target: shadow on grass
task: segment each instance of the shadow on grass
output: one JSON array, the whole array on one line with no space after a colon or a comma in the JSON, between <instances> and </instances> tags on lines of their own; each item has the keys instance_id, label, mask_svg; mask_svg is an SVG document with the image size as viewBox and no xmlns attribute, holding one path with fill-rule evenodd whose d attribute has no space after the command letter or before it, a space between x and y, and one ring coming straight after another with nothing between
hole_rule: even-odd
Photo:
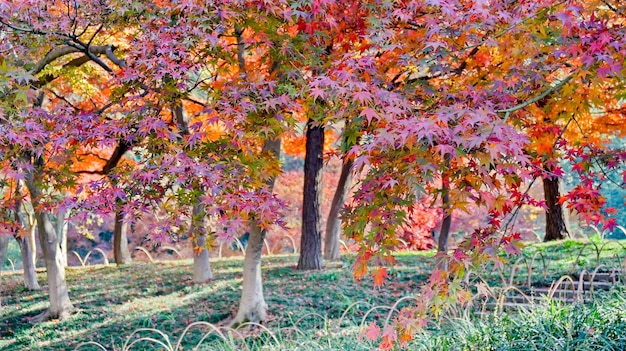
<instances>
[{"instance_id":1,"label":"shadow on grass","mask_svg":"<svg viewBox=\"0 0 626 351\"><path fill-rule=\"evenodd\" d=\"M13 296L3 308L0 326L0 345L3 350L71 350L84 341L96 341L109 349L120 349L132 332L140 328L156 328L166 331L174 341L190 323L201 321L217 324L231 317L237 310L241 290L242 261L236 259L213 262L215 280L205 285L194 285L191 280L192 268L189 261L157 264L136 264L119 267L91 267L67 270L71 298L78 312L63 321L52 321L34 325L25 320L39 313L47 306L46 292L12 291ZM411 260L404 260L393 270L398 272L398 281L390 280L382 289L375 289L369 279L359 282L353 280L350 264L331 265L325 271L311 272L294 271L297 257L293 255L263 258L263 275L266 300L269 306L268 326L277 327L290 326L306 313L311 315L299 321L299 328L319 327L324 324L314 313L337 319L349 305L360 300L367 300L373 304L389 304L394 298L415 290L427 278L426 273ZM183 343L184 348L194 347L204 333L196 332L186 336ZM19 278L12 275L9 279L15 280Z\"/></svg>"}]
</instances>

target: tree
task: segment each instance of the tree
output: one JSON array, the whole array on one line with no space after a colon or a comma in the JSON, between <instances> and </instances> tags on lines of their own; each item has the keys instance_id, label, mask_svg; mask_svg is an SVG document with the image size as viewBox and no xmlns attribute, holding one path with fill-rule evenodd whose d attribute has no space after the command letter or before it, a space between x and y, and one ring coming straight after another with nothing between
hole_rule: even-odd
<instances>
[{"instance_id":1,"label":"tree","mask_svg":"<svg viewBox=\"0 0 626 351\"><path fill-rule=\"evenodd\" d=\"M546 233L544 239L546 241L561 240L569 237L569 230L567 225L566 212L559 200L563 187L563 180L557 177L550 178L546 177L542 179L546 206L548 209L546 212Z\"/></svg>"},{"instance_id":2,"label":"tree","mask_svg":"<svg viewBox=\"0 0 626 351\"><path fill-rule=\"evenodd\" d=\"M44 165L43 157L39 156L31 156L33 169L25 171L25 182L29 191L34 210L39 236L39 240L41 245L46 266L49 297L50 305L47 310L37 317L35 321L42 321L50 319L62 319L68 316L73 310L73 306L70 300L68 290L67 283L65 279L65 266L66 258L64 258L61 249L60 237L52 224L49 213L40 209L42 204L38 201L43 195L40 185L43 179Z\"/></svg>"},{"instance_id":3,"label":"tree","mask_svg":"<svg viewBox=\"0 0 626 351\"><path fill-rule=\"evenodd\" d=\"M394 262L390 252L394 249L397 225L405 220L406 208L417 201L416 192L436 197L441 191L437 175L449 172L449 205L456 211L472 206L484 207L489 213L483 225L467 235L448 257L449 271L436 271L423 291L424 296L462 296L463 292L454 287L467 270L486 261L500 262L497 252L504 250L512 254L517 252L517 233L509 231L521 204L537 202L527 196L524 189L533 179L546 176L542 153L535 157L527 152L535 136L532 127L537 117L532 113L537 103L547 96L557 97L559 104L550 104L556 121L562 126L569 119L578 119L578 110L587 113L593 106L601 86L617 86L623 74L624 26L619 18L621 9L610 2L591 1L534 3L527 7L512 6L505 2L491 2L488 8L479 2L443 2L424 4L396 4L391 8L379 9L382 20L374 24L369 58L362 56L343 66L351 70L372 61L367 75L373 83L367 88L376 99L373 108L366 113L368 141L355 150L355 169L363 173L353 204L347 211L347 231L361 246L356 264L356 276L364 274L370 261L378 265ZM611 225L605 216L596 214L602 206L602 199L591 199L598 194L594 181L588 178L559 200L575 201L567 205L582 210L581 219ZM403 314L395 332L401 340L406 340L431 310L437 314L444 306L440 297L430 303L424 302ZM582 174L589 170L587 156L594 148L587 142L571 140L557 145L585 145L563 151L575 160ZM387 349L394 343L393 337L384 337L383 344ZM373 270L375 278L385 275L384 267Z\"/></svg>"},{"instance_id":4,"label":"tree","mask_svg":"<svg viewBox=\"0 0 626 351\"><path fill-rule=\"evenodd\" d=\"M87 136L92 130L94 121L101 113L87 114L60 94L66 86L59 78L63 75L49 70L57 60L78 53L79 55L62 64L61 68L73 69L79 68L89 61L95 63L107 72L113 72L98 56L112 50L109 46L92 47L91 42L102 28L87 33L89 26L80 10L95 11L99 6L76 6L74 15L81 18L80 24L69 17L57 17L57 13L43 6L40 11L47 19L46 28L37 27L23 3L6 3L0 10L0 23L8 32L9 43L13 56L9 63L8 73L2 72L5 83L2 93L9 103L2 105L3 112L10 116L9 122L2 125L7 134L2 141L4 161L10 163L18 172L8 175L15 180L24 179L31 201L46 265L50 304L49 308L35 319L64 318L73 310L65 278L64 266L67 258L63 255L66 207L59 204L65 200L63 194L73 186L74 176L71 170L74 152L78 149L76 145L93 139L93 135ZM77 35L75 24L86 28L81 35ZM54 89L46 86L55 79L57 84ZM81 36L92 36L88 43L82 40ZM56 227L51 217L57 215ZM64 129L71 123L75 129Z\"/></svg>"},{"instance_id":5,"label":"tree","mask_svg":"<svg viewBox=\"0 0 626 351\"><path fill-rule=\"evenodd\" d=\"M351 182L352 166L352 159L343 159L339 180L332 200L331 207L328 217L325 236L324 255L324 259L328 260L335 261L340 259L340 253L339 248L341 232L341 228L340 211L343 207L346 201Z\"/></svg>"},{"instance_id":6,"label":"tree","mask_svg":"<svg viewBox=\"0 0 626 351\"><path fill-rule=\"evenodd\" d=\"M206 246L207 236L204 224L205 216L205 212L202 203L193 204L192 218L189 232L193 239L192 241L194 246L193 271L192 281L196 283L205 283L213 278L209 258L209 251Z\"/></svg>"},{"instance_id":7,"label":"tree","mask_svg":"<svg viewBox=\"0 0 626 351\"><path fill-rule=\"evenodd\" d=\"M6 257L8 245L11 238L11 236L6 234L0 236L0 262L3 262L0 266L0 274L6 260Z\"/></svg>"},{"instance_id":8,"label":"tree","mask_svg":"<svg viewBox=\"0 0 626 351\"><path fill-rule=\"evenodd\" d=\"M300 256L297 267L300 270L309 270L322 269L321 238L321 205L320 203L323 161L324 129L319 123L309 118L306 129L306 150L304 168L304 175L302 225L302 230Z\"/></svg>"},{"instance_id":9,"label":"tree","mask_svg":"<svg viewBox=\"0 0 626 351\"><path fill-rule=\"evenodd\" d=\"M263 240L266 234L266 230L262 228L258 220L252 220L250 223L249 237L245 252L243 272L243 280L242 293L238 311L231 324L236 325L246 322L262 322L267 320L267 305L264 298L261 271L261 258L263 246ZM280 139L268 139L264 142L261 154L273 158L276 163L280 154ZM271 176L266 180L268 191L272 191L275 180L275 176Z\"/></svg>"},{"instance_id":10,"label":"tree","mask_svg":"<svg viewBox=\"0 0 626 351\"><path fill-rule=\"evenodd\" d=\"M20 236L19 232L15 237L20 247L22 260L24 283L27 289L32 290L40 290L41 288L37 281L36 272L36 246L35 237L36 225L34 216L31 213L23 214L24 203L21 197L21 181L18 181L16 185L16 199L14 212L15 216L15 221L24 231Z\"/></svg>"}]
</instances>

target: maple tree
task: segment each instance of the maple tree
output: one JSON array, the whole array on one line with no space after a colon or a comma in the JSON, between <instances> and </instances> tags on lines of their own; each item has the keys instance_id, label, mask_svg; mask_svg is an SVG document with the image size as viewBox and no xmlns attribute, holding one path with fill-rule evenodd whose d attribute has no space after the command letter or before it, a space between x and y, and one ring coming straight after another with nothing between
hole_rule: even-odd
<instances>
[{"instance_id":1,"label":"maple tree","mask_svg":"<svg viewBox=\"0 0 626 351\"><path fill-rule=\"evenodd\" d=\"M509 222L514 219L520 203L538 203L523 192L524 185L539 176L553 177L556 169L542 167L542 158L525 151L534 136L546 134L533 134L530 121L534 122L533 107L549 96L560 103L546 108L562 120L593 108L593 93L583 87L620 85L623 76L624 28L618 16L620 10L598 2L540 2L511 7L503 2L491 3L489 7L479 2L441 1L399 5L392 10L396 18L380 25L387 31L377 31L379 51L371 50L381 61L379 86L371 88L386 99L376 102L373 110L366 113L373 141L356 149L356 166L368 165L367 173L355 198L358 203L349 209L347 229L362 245L355 273L358 277L364 274L370 259L379 264L394 262L391 252L396 245L395 232L406 216L406 208L415 201L415 189L449 200L450 208L463 209L470 203L489 209L489 223L469 234L449 258L450 273L436 272L425 296L439 293L463 296L458 290L449 289L446 277L459 277L470 266L488 259L498 261L497 250L502 248L515 252L516 233L508 232ZM594 193L591 180L564 197L573 202L567 205L580 210L581 218L595 224L612 225L598 212L603 204ZM407 323L424 314L424 308L438 309L423 302L418 308L400 315L407 320L398 325L400 338L410 337L410 330L420 322ZM592 149L588 143L583 143L585 151L578 147L575 157L583 157ZM603 41L606 52L594 52L589 45ZM390 334L382 336L386 343L395 338ZM373 273L384 277L384 266ZM440 188L438 182L450 184Z\"/></svg>"}]
</instances>

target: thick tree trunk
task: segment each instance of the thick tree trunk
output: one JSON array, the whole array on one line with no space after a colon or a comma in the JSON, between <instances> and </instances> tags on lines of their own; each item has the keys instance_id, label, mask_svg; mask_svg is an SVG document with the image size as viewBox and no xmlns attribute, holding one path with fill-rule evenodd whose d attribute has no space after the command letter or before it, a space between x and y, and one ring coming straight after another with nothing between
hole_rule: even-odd
<instances>
[{"instance_id":1,"label":"thick tree trunk","mask_svg":"<svg viewBox=\"0 0 626 351\"><path fill-rule=\"evenodd\" d=\"M40 212L36 210L35 214L38 226L39 236L47 271L47 277L50 305L47 311L35 319L38 321L44 321L50 319L62 319L68 316L74 310L70 300L66 282L64 260L59 245L58 238L55 233L54 227L51 222L47 213Z\"/></svg>"},{"instance_id":2,"label":"thick tree trunk","mask_svg":"<svg viewBox=\"0 0 626 351\"><path fill-rule=\"evenodd\" d=\"M447 260L444 255L448 250L449 233L452 219L452 215L450 207L449 184L449 179L447 175L443 175L442 178L442 200L443 218L439 234L437 251L440 255L436 264L438 269L447 270L448 267Z\"/></svg>"},{"instance_id":3,"label":"thick tree trunk","mask_svg":"<svg viewBox=\"0 0 626 351\"><path fill-rule=\"evenodd\" d=\"M39 188L39 177L35 177L34 173L43 167L43 160L39 157L35 163L35 171L26 171L26 183L29 190L33 205L39 236L47 271L47 279L50 305L47 311L35 318L34 321L44 321L50 319L62 319L68 316L72 312L73 308L69 295L65 277L65 268L63 264L63 258L61 255L59 238L51 221L48 213L39 210L38 200L42 194Z\"/></svg>"},{"instance_id":4,"label":"thick tree trunk","mask_svg":"<svg viewBox=\"0 0 626 351\"><path fill-rule=\"evenodd\" d=\"M198 203L193 206L190 232L193 236L192 244L194 245L193 270L193 283L205 283L213 278L209 258L209 251L206 246L206 242L207 236L204 224L205 215L204 206L200 203Z\"/></svg>"},{"instance_id":5,"label":"thick tree trunk","mask_svg":"<svg viewBox=\"0 0 626 351\"><path fill-rule=\"evenodd\" d=\"M113 242L114 254L114 258L117 265L129 264L132 260L128 247L127 230L127 226L124 222L124 216L120 207L118 207L115 214L114 233Z\"/></svg>"},{"instance_id":6,"label":"thick tree trunk","mask_svg":"<svg viewBox=\"0 0 626 351\"><path fill-rule=\"evenodd\" d=\"M321 196L323 157L324 134L324 130L323 126L314 126L313 121L309 119L307 126L306 139L306 150L304 166L304 181L302 215L302 227L300 256L297 268L299 270L315 270L322 269L321 238Z\"/></svg>"},{"instance_id":7,"label":"thick tree trunk","mask_svg":"<svg viewBox=\"0 0 626 351\"><path fill-rule=\"evenodd\" d=\"M324 259L334 261L340 260L340 252L339 248L341 233L341 220L339 214L340 210L344 205L350 188L352 171L351 169L353 162L351 159L343 162L339 179L335 193L333 197L330 210L327 221L324 251Z\"/></svg>"},{"instance_id":8,"label":"thick tree trunk","mask_svg":"<svg viewBox=\"0 0 626 351\"><path fill-rule=\"evenodd\" d=\"M547 208L546 213L546 234L544 238L544 242L556 240L561 240L569 237L568 224L565 210L561 204L558 203L561 192L562 180L556 176L552 178L543 178L544 195Z\"/></svg>"},{"instance_id":9,"label":"thick tree trunk","mask_svg":"<svg viewBox=\"0 0 626 351\"><path fill-rule=\"evenodd\" d=\"M231 323L233 327L245 322L251 322L260 323L266 320L267 316L267 305L264 299L261 270L261 258L265 233L256 221L252 220L250 223L249 237L245 252L243 275L242 292L238 313ZM280 153L281 142L280 139L266 139L263 146L262 153L270 153L278 160ZM273 176L268 182L269 189L272 190L276 179Z\"/></svg>"},{"instance_id":10,"label":"thick tree trunk","mask_svg":"<svg viewBox=\"0 0 626 351\"><path fill-rule=\"evenodd\" d=\"M256 221L251 221L250 234L248 244L246 247L243 271L242 296L238 312L231 325L236 326L241 323L250 322L260 323L266 320L267 316L267 305L264 299L261 270L261 260L263 244L265 233L259 226Z\"/></svg>"}]
</instances>

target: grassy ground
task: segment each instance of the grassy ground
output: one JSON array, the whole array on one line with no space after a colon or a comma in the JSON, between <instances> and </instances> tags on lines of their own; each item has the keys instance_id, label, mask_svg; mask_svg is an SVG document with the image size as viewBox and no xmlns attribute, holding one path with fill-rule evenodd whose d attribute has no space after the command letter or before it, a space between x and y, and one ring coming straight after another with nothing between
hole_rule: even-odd
<instances>
[{"instance_id":1,"label":"grassy ground","mask_svg":"<svg viewBox=\"0 0 626 351\"><path fill-rule=\"evenodd\" d=\"M28 323L28 318L40 313L48 305L45 292L30 292L23 289L20 274L7 274L2 277L2 306L0 310L0 350L72 350L85 341L94 341L105 346L106 350L123 350L123 345L135 330L142 328L156 328L167 334L174 344L186 327L195 322L219 323L236 313L241 284L241 258L212 261L216 279L207 285L194 285L191 281L191 261L173 261L156 264L135 264L119 268L99 266L83 268L70 268L67 275L71 298L78 312L66 320L35 324ZM295 270L296 255L264 257L264 284L270 319L266 324L278 339L267 343L265 348L284 348L287 342L305 343L315 340L310 349L370 349L372 345L359 339L359 325L371 306L391 305L400 298L417 292L419 285L426 280L433 264L432 253L398 253L398 264L390 270L390 277L381 289L374 288L370 278L357 283L352 278L351 267L354 257L347 255L342 263L330 264L324 271L303 273ZM575 241L567 241L562 243L533 245L523 252L529 260L537 252L542 252L548 264L549 276L559 276L585 267L592 270L596 265L596 250L593 245ZM611 243L600 251L599 263L612 264L617 256L626 258L626 250L619 244ZM193 348L200 340L208 328L195 328L184 336L180 350ZM542 266L538 258L533 265L533 281L544 281ZM387 312L382 309L369 314L367 320L385 320ZM481 273L494 284L498 284L500 275L488 270ZM343 323L342 333L328 334L329 326L336 326ZM527 267L518 269L516 280L523 282ZM145 343L138 343L133 350L152 349ZM269 338L257 335L252 341L265 342ZM96 345L86 345L80 350L97 350ZM38 277L41 284L45 284L45 274ZM367 303L350 307L361 300ZM342 313L351 307L342 320ZM506 279L510 275L505 268ZM213 348L224 349L224 345Z\"/></svg>"}]
</instances>

